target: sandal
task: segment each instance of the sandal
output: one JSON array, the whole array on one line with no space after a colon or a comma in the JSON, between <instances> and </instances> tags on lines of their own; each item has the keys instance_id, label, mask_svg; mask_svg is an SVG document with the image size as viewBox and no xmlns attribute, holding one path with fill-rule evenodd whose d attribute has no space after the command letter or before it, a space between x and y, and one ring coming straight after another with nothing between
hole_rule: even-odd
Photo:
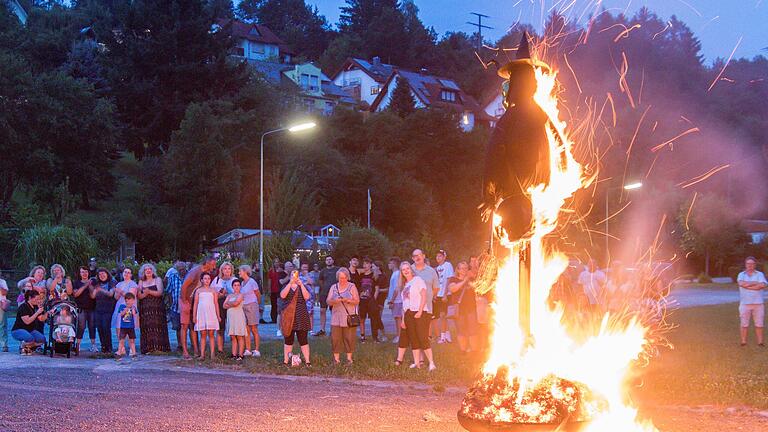
<instances>
[{"instance_id":1,"label":"sandal","mask_svg":"<svg viewBox=\"0 0 768 432\"><path fill-rule=\"evenodd\" d=\"M399 366L398 367L402 365L403 361L401 360L397 360L396 358L395 362L395 366Z\"/></svg>"}]
</instances>

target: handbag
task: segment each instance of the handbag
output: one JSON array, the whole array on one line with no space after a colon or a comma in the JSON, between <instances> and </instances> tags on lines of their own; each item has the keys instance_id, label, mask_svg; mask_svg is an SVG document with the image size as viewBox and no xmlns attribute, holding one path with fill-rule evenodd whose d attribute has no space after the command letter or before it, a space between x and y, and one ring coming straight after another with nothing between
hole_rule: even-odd
<instances>
[{"instance_id":1,"label":"handbag","mask_svg":"<svg viewBox=\"0 0 768 432\"><path fill-rule=\"evenodd\" d=\"M446 316L447 319L456 319L459 314L459 306L467 289L466 285L463 289L456 303L448 306Z\"/></svg>"},{"instance_id":2,"label":"handbag","mask_svg":"<svg viewBox=\"0 0 768 432\"><path fill-rule=\"evenodd\" d=\"M359 314L356 313L351 315L342 301L341 303L344 309L347 314L347 327L358 327L361 323ZM338 297L341 299L340 292L338 288L338 284L335 285Z\"/></svg>"},{"instance_id":3,"label":"handbag","mask_svg":"<svg viewBox=\"0 0 768 432\"><path fill-rule=\"evenodd\" d=\"M297 301L298 297L298 290L302 288L297 288L297 292L295 292L291 300L280 312L281 316L281 331L283 335L290 335L293 331L293 326L295 317Z\"/></svg>"}]
</instances>

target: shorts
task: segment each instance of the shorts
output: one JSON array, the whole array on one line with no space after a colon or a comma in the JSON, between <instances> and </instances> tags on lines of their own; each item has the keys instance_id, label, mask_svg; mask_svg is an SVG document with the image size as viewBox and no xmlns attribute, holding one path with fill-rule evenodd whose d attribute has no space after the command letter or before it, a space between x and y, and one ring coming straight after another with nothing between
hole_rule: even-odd
<instances>
[{"instance_id":1,"label":"shorts","mask_svg":"<svg viewBox=\"0 0 768 432\"><path fill-rule=\"evenodd\" d=\"M403 307L402 303L393 303L392 314L394 319L395 318L402 318L403 316Z\"/></svg>"},{"instance_id":2,"label":"shorts","mask_svg":"<svg viewBox=\"0 0 768 432\"><path fill-rule=\"evenodd\" d=\"M251 303L249 304L244 304L243 309L246 319L246 324L249 326L255 326L259 324L260 313L259 312L259 303Z\"/></svg>"},{"instance_id":3,"label":"shorts","mask_svg":"<svg viewBox=\"0 0 768 432\"><path fill-rule=\"evenodd\" d=\"M472 337L478 335L478 326L477 319L475 310L468 313L460 313L457 318L455 322L458 336L463 337Z\"/></svg>"},{"instance_id":4,"label":"shorts","mask_svg":"<svg viewBox=\"0 0 768 432\"><path fill-rule=\"evenodd\" d=\"M180 319L180 314L175 312L170 312L169 316L172 329L175 331L179 331L181 326Z\"/></svg>"},{"instance_id":5,"label":"shorts","mask_svg":"<svg viewBox=\"0 0 768 432\"><path fill-rule=\"evenodd\" d=\"M447 303L444 298L436 297L433 301L432 306L433 312L432 310L433 319L437 319L443 317L447 314Z\"/></svg>"},{"instance_id":6,"label":"shorts","mask_svg":"<svg viewBox=\"0 0 768 432\"><path fill-rule=\"evenodd\" d=\"M764 304L750 304L746 305L739 305L739 311L741 326L745 328L749 326L751 317L754 322L755 327L761 328L764 327L764 321L765 309Z\"/></svg>"},{"instance_id":7,"label":"shorts","mask_svg":"<svg viewBox=\"0 0 768 432\"><path fill-rule=\"evenodd\" d=\"M119 340L122 340L126 338L131 339L136 339L136 335L135 328L120 328L118 332L118 336Z\"/></svg>"},{"instance_id":8,"label":"shorts","mask_svg":"<svg viewBox=\"0 0 768 432\"><path fill-rule=\"evenodd\" d=\"M189 326L191 323L192 306L190 302L179 300L180 318L180 324Z\"/></svg>"}]
</instances>

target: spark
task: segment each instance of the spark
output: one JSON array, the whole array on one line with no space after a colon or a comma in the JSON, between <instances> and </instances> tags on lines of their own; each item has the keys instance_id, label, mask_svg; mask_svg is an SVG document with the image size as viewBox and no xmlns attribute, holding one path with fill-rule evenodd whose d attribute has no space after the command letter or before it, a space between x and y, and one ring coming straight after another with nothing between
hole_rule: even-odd
<instances>
[{"instance_id":1,"label":"spark","mask_svg":"<svg viewBox=\"0 0 768 432\"><path fill-rule=\"evenodd\" d=\"M671 21L668 21L666 26L660 31L653 35L652 40L656 40L654 39L659 35L663 33L667 30L672 27Z\"/></svg>"},{"instance_id":2,"label":"spark","mask_svg":"<svg viewBox=\"0 0 768 432\"><path fill-rule=\"evenodd\" d=\"M691 125L693 125L692 121L685 117L686 116L680 115L681 119L685 121Z\"/></svg>"},{"instance_id":3,"label":"spark","mask_svg":"<svg viewBox=\"0 0 768 432\"><path fill-rule=\"evenodd\" d=\"M564 60L566 65L570 71L573 77L579 92L581 94L583 93L581 88L577 77L575 73L568 60L568 56L564 54Z\"/></svg>"},{"instance_id":4,"label":"spark","mask_svg":"<svg viewBox=\"0 0 768 432\"><path fill-rule=\"evenodd\" d=\"M615 109L614 101L613 100L611 92L607 92L606 104L608 102L611 102L610 103L612 115L612 126L616 128L617 117Z\"/></svg>"},{"instance_id":5,"label":"spark","mask_svg":"<svg viewBox=\"0 0 768 432\"><path fill-rule=\"evenodd\" d=\"M691 5L683 0L677 0L681 3L682 3L688 7L695 13L700 17L703 17L703 15L696 9Z\"/></svg>"},{"instance_id":6,"label":"spark","mask_svg":"<svg viewBox=\"0 0 768 432\"><path fill-rule=\"evenodd\" d=\"M655 152L661 149L667 145L672 143L676 140L688 134L696 132L700 132L699 128L695 127L690 129L689 129L684 132L665 142L656 146L651 149L652 152Z\"/></svg>"},{"instance_id":7,"label":"spark","mask_svg":"<svg viewBox=\"0 0 768 432\"><path fill-rule=\"evenodd\" d=\"M686 216L685 223L686 230L690 230L689 225L689 219L692 212L693 207L694 207L698 192L695 192Z\"/></svg>"},{"instance_id":8,"label":"spark","mask_svg":"<svg viewBox=\"0 0 768 432\"><path fill-rule=\"evenodd\" d=\"M728 59L719 73L713 81L708 89L708 92L712 90L712 89L719 80L722 75L729 64L735 52L739 46L743 38L743 36L741 36L737 42L730 55Z\"/></svg>"},{"instance_id":9,"label":"spark","mask_svg":"<svg viewBox=\"0 0 768 432\"><path fill-rule=\"evenodd\" d=\"M719 172L730 167L732 164L726 164L719 167L714 168L707 172L697 177L695 177L687 183L683 182L679 183L678 186L682 186L683 189L697 184L706 180L718 172Z\"/></svg>"},{"instance_id":10,"label":"spark","mask_svg":"<svg viewBox=\"0 0 768 432\"><path fill-rule=\"evenodd\" d=\"M628 28L627 28L616 36L613 41L615 43L619 41L620 39L624 38L628 38L629 33L633 30L638 28L642 28L640 24L636 24Z\"/></svg>"},{"instance_id":11,"label":"spark","mask_svg":"<svg viewBox=\"0 0 768 432\"><path fill-rule=\"evenodd\" d=\"M622 64L620 72L619 81L619 87L622 92L626 93L630 104L633 109L636 108L629 86L626 80L626 76L628 72L629 68L627 58L625 52L622 51Z\"/></svg>"},{"instance_id":12,"label":"spark","mask_svg":"<svg viewBox=\"0 0 768 432\"><path fill-rule=\"evenodd\" d=\"M660 154L661 153L657 153L652 162L645 176L646 179L649 178L650 173L651 173Z\"/></svg>"},{"instance_id":13,"label":"spark","mask_svg":"<svg viewBox=\"0 0 768 432\"><path fill-rule=\"evenodd\" d=\"M608 217L596 223L596 225L600 225L612 219L619 214L624 210L630 205L632 201L628 201L622 208L612 214Z\"/></svg>"}]
</instances>

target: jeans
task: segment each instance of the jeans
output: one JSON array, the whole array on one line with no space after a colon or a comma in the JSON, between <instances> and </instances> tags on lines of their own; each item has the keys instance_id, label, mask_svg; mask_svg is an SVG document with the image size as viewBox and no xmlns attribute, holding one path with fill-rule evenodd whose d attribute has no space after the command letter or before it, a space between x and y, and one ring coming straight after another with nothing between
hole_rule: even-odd
<instances>
[{"instance_id":1,"label":"jeans","mask_svg":"<svg viewBox=\"0 0 768 432\"><path fill-rule=\"evenodd\" d=\"M36 330L30 332L22 329L18 329L11 332L12 337L17 340L24 343L34 342L41 343L45 343L46 340L43 334Z\"/></svg>"},{"instance_id":2,"label":"jeans","mask_svg":"<svg viewBox=\"0 0 768 432\"><path fill-rule=\"evenodd\" d=\"M0 349L8 347L8 337L7 322L5 314L6 312L0 308Z\"/></svg>"},{"instance_id":3,"label":"jeans","mask_svg":"<svg viewBox=\"0 0 768 432\"><path fill-rule=\"evenodd\" d=\"M94 313L96 329L97 329L101 346L101 351L105 353L112 353L112 330L111 326L112 316L112 312L101 312L97 311Z\"/></svg>"},{"instance_id":4,"label":"jeans","mask_svg":"<svg viewBox=\"0 0 768 432\"><path fill-rule=\"evenodd\" d=\"M95 312L92 310L81 310L78 315L78 323L76 337L77 340L83 339L85 332L86 326L88 330L88 334L90 339L95 340L96 336L96 325L94 316Z\"/></svg>"}]
</instances>

